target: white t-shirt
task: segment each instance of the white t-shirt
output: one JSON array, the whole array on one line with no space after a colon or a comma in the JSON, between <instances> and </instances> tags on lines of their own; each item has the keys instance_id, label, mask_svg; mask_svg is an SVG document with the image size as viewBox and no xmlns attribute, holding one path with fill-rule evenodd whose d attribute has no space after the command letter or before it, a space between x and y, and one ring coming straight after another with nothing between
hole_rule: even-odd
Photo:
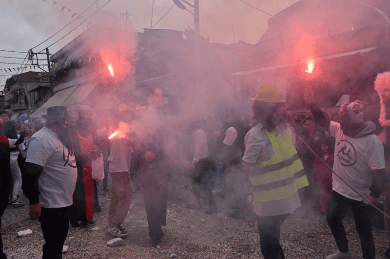
<instances>
[{"instance_id":1,"label":"white t-shirt","mask_svg":"<svg viewBox=\"0 0 390 259\"><path fill-rule=\"evenodd\" d=\"M113 138L110 142L110 153L108 158L109 164L109 171L110 173L117 172L126 172L130 173L131 153L134 152L131 146L127 147L125 147L125 140L123 139L119 139Z\"/></svg>"},{"instance_id":2,"label":"white t-shirt","mask_svg":"<svg viewBox=\"0 0 390 259\"><path fill-rule=\"evenodd\" d=\"M225 133L225 137L223 141L223 144L230 146L234 143L238 136L238 134L237 130L233 127L229 127L226 131Z\"/></svg>"},{"instance_id":3,"label":"white t-shirt","mask_svg":"<svg viewBox=\"0 0 390 259\"><path fill-rule=\"evenodd\" d=\"M331 121L330 126L330 134L335 137L336 142L334 156L334 163L333 170L336 172L332 174L333 182L333 190L342 195L353 200L362 201L362 199L351 187L358 192L361 196L365 197L370 194L370 189L372 182L372 170L381 169L385 169L384 152L383 146L382 144L377 136L373 134L362 138L353 138L345 135L343 132L339 123ZM343 182L338 176L340 176L348 185Z\"/></svg>"},{"instance_id":4,"label":"white t-shirt","mask_svg":"<svg viewBox=\"0 0 390 259\"><path fill-rule=\"evenodd\" d=\"M274 155L274 151L271 143L268 137L262 128L262 124L258 124L249 130L244 139L245 143L245 151L244 155L242 159L245 163L253 164L257 163L258 159L264 162L270 160ZM283 199L275 201L266 202L260 201L253 202L253 208L256 215L261 216L273 216L287 214L291 213L297 208L301 206L301 203L299 198L298 191L292 195Z\"/></svg>"},{"instance_id":5,"label":"white t-shirt","mask_svg":"<svg viewBox=\"0 0 390 259\"><path fill-rule=\"evenodd\" d=\"M194 150L193 163L196 163L201 159L209 157L209 150L208 145L207 136L204 130L203 129L199 129L194 133L193 137L194 145Z\"/></svg>"},{"instance_id":6,"label":"white t-shirt","mask_svg":"<svg viewBox=\"0 0 390 259\"><path fill-rule=\"evenodd\" d=\"M16 164L17 162L18 157L20 153L20 150L16 150L18 151L11 151L10 154L10 163L12 164ZM14 148L16 147L15 143L16 143L18 139L9 139L10 147L10 148Z\"/></svg>"},{"instance_id":7,"label":"white t-shirt","mask_svg":"<svg viewBox=\"0 0 390 259\"><path fill-rule=\"evenodd\" d=\"M77 171L75 158L62 143L55 132L45 127L43 127L40 131L36 132L31 138L28 146L26 162L32 163L43 166L43 171L38 181L40 194L39 199L41 206L45 208L59 208L69 206L73 204L73 191L74 193L77 177Z\"/></svg>"}]
</instances>

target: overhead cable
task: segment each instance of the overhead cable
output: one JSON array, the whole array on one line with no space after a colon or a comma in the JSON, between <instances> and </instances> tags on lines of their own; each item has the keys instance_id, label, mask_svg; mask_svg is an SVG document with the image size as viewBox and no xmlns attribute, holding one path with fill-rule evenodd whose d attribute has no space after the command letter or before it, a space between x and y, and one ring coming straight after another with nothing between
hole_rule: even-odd
<instances>
[{"instance_id":1,"label":"overhead cable","mask_svg":"<svg viewBox=\"0 0 390 259\"><path fill-rule=\"evenodd\" d=\"M8 52L17 53L21 53L24 54L29 52L12 51L13 50L0 50L0 52Z\"/></svg>"},{"instance_id":2,"label":"overhead cable","mask_svg":"<svg viewBox=\"0 0 390 259\"><path fill-rule=\"evenodd\" d=\"M273 16L273 15L262 10L246 2L242 0L238 0L245 4L255 9L268 15Z\"/></svg>"},{"instance_id":3,"label":"overhead cable","mask_svg":"<svg viewBox=\"0 0 390 259\"><path fill-rule=\"evenodd\" d=\"M174 4L157 22L150 27L150 29L151 29L161 21L173 8L175 5L176 4Z\"/></svg>"},{"instance_id":4,"label":"overhead cable","mask_svg":"<svg viewBox=\"0 0 390 259\"><path fill-rule=\"evenodd\" d=\"M100 7L100 8L78 25L72 30L56 41L47 47L48 48L52 46L57 43L64 38L74 31L83 24L87 21L94 15L97 13L110 2L113 0L108 0L105 4ZM40 51L38 52L41 52L45 50L46 50L46 48Z\"/></svg>"},{"instance_id":5,"label":"overhead cable","mask_svg":"<svg viewBox=\"0 0 390 259\"><path fill-rule=\"evenodd\" d=\"M49 40L59 33L68 26L72 23L77 20L77 17L81 16L83 14L95 4L98 0L95 0L93 3L74 19L72 20L58 31L48 38L42 42L30 49L33 49L41 45Z\"/></svg>"}]
</instances>

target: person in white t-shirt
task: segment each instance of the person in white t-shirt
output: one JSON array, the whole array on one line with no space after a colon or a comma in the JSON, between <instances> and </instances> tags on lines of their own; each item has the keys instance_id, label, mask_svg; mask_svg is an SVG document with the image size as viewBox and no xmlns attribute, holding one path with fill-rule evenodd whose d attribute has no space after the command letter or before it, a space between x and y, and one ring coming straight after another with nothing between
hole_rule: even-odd
<instances>
[{"instance_id":1,"label":"person in white t-shirt","mask_svg":"<svg viewBox=\"0 0 390 259\"><path fill-rule=\"evenodd\" d=\"M41 224L42 233L45 240L43 247L43 259L55 259L62 258L62 249L69 230L69 220L66 216L66 212L73 203L73 195L75 188L77 177L77 171L75 158L73 150L70 146L70 142L68 137L67 110L65 106L55 106L48 108L46 126L37 132L31 137L27 152L27 156L25 164L25 171L22 188L24 193L29 200L30 204L29 209L30 218L38 218Z\"/></svg>"},{"instance_id":2,"label":"person in white t-shirt","mask_svg":"<svg viewBox=\"0 0 390 259\"><path fill-rule=\"evenodd\" d=\"M345 231L342 221L349 206L351 206L354 213L356 228L360 238L363 255L363 258L375 258L375 250L372 232L369 205L365 203L366 198L376 204L380 193L386 185L387 180L385 170L384 151L383 146L379 139L374 133L376 127L374 123L369 121L364 122L363 105L360 101L355 101L341 106L339 116L341 123L330 121L320 109L314 105L310 107L315 118L325 129L329 129L330 134L335 138L335 145L332 188L333 190L328 206L326 219L334 237L339 251L325 258L351 258Z\"/></svg>"},{"instance_id":3,"label":"person in white t-shirt","mask_svg":"<svg viewBox=\"0 0 390 259\"><path fill-rule=\"evenodd\" d=\"M127 232L121 225L124 221L130 207L132 199L130 169L129 165L130 165L131 154L133 150L127 138L114 137L114 138L110 140L110 152L108 157L109 167L109 171L112 181L112 195L109 207L108 224L106 231L106 233L117 237L122 238L127 236ZM113 130L117 129L118 125L117 125L112 128Z\"/></svg>"}]
</instances>

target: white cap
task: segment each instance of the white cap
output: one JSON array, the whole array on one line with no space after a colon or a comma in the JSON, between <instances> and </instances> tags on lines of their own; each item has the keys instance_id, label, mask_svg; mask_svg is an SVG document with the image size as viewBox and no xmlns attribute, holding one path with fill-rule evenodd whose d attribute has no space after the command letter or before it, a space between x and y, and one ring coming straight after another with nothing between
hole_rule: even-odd
<instances>
[{"instance_id":1,"label":"white cap","mask_svg":"<svg viewBox=\"0 0 390 259\"><path fill-rule=\"evenodd\" d=\"M233 127L231 127L227 129L225 133L225 137L223 143L226 145L231 146L235 141L238 135L237 130Z\"/></svg>"}]
</instances>

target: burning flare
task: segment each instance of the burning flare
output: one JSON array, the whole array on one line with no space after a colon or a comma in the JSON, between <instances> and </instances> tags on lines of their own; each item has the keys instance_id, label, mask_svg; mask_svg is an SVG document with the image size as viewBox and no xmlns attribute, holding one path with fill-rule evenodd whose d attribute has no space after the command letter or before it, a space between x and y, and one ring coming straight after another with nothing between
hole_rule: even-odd
<instances>
[{"instance_id":1,"label":"burning flare","mask_svg":"<svg viewBox=\"0 0 390 259\"><path fill-rule=\"evenodd\" d=\"M110 138L108 139L112 139L118 134L119 130L116 131L108 137Z\"/></svg>"},{"instance_id":2,"label":"burning flare","mask_svg":"<svg viewBox=\"0 0 390 259\"><path fill-rule=\"evenodd\" d=\"M114 76L114 72L112 66L110 65L108 65L108 69L110 72L111 76Z\"/></svg>"},{"instance_id":3,"label":"burning flare","mask_svg":"<svg viewBox=\"0 0 390 259\"><path fill-rule=\"evenodd\" d=\"M304 71L307 73L311 74L313 72L314 66L314 61L312 60L311 59L308 63L308 69Z\"/></svg>"}]
</instances>

